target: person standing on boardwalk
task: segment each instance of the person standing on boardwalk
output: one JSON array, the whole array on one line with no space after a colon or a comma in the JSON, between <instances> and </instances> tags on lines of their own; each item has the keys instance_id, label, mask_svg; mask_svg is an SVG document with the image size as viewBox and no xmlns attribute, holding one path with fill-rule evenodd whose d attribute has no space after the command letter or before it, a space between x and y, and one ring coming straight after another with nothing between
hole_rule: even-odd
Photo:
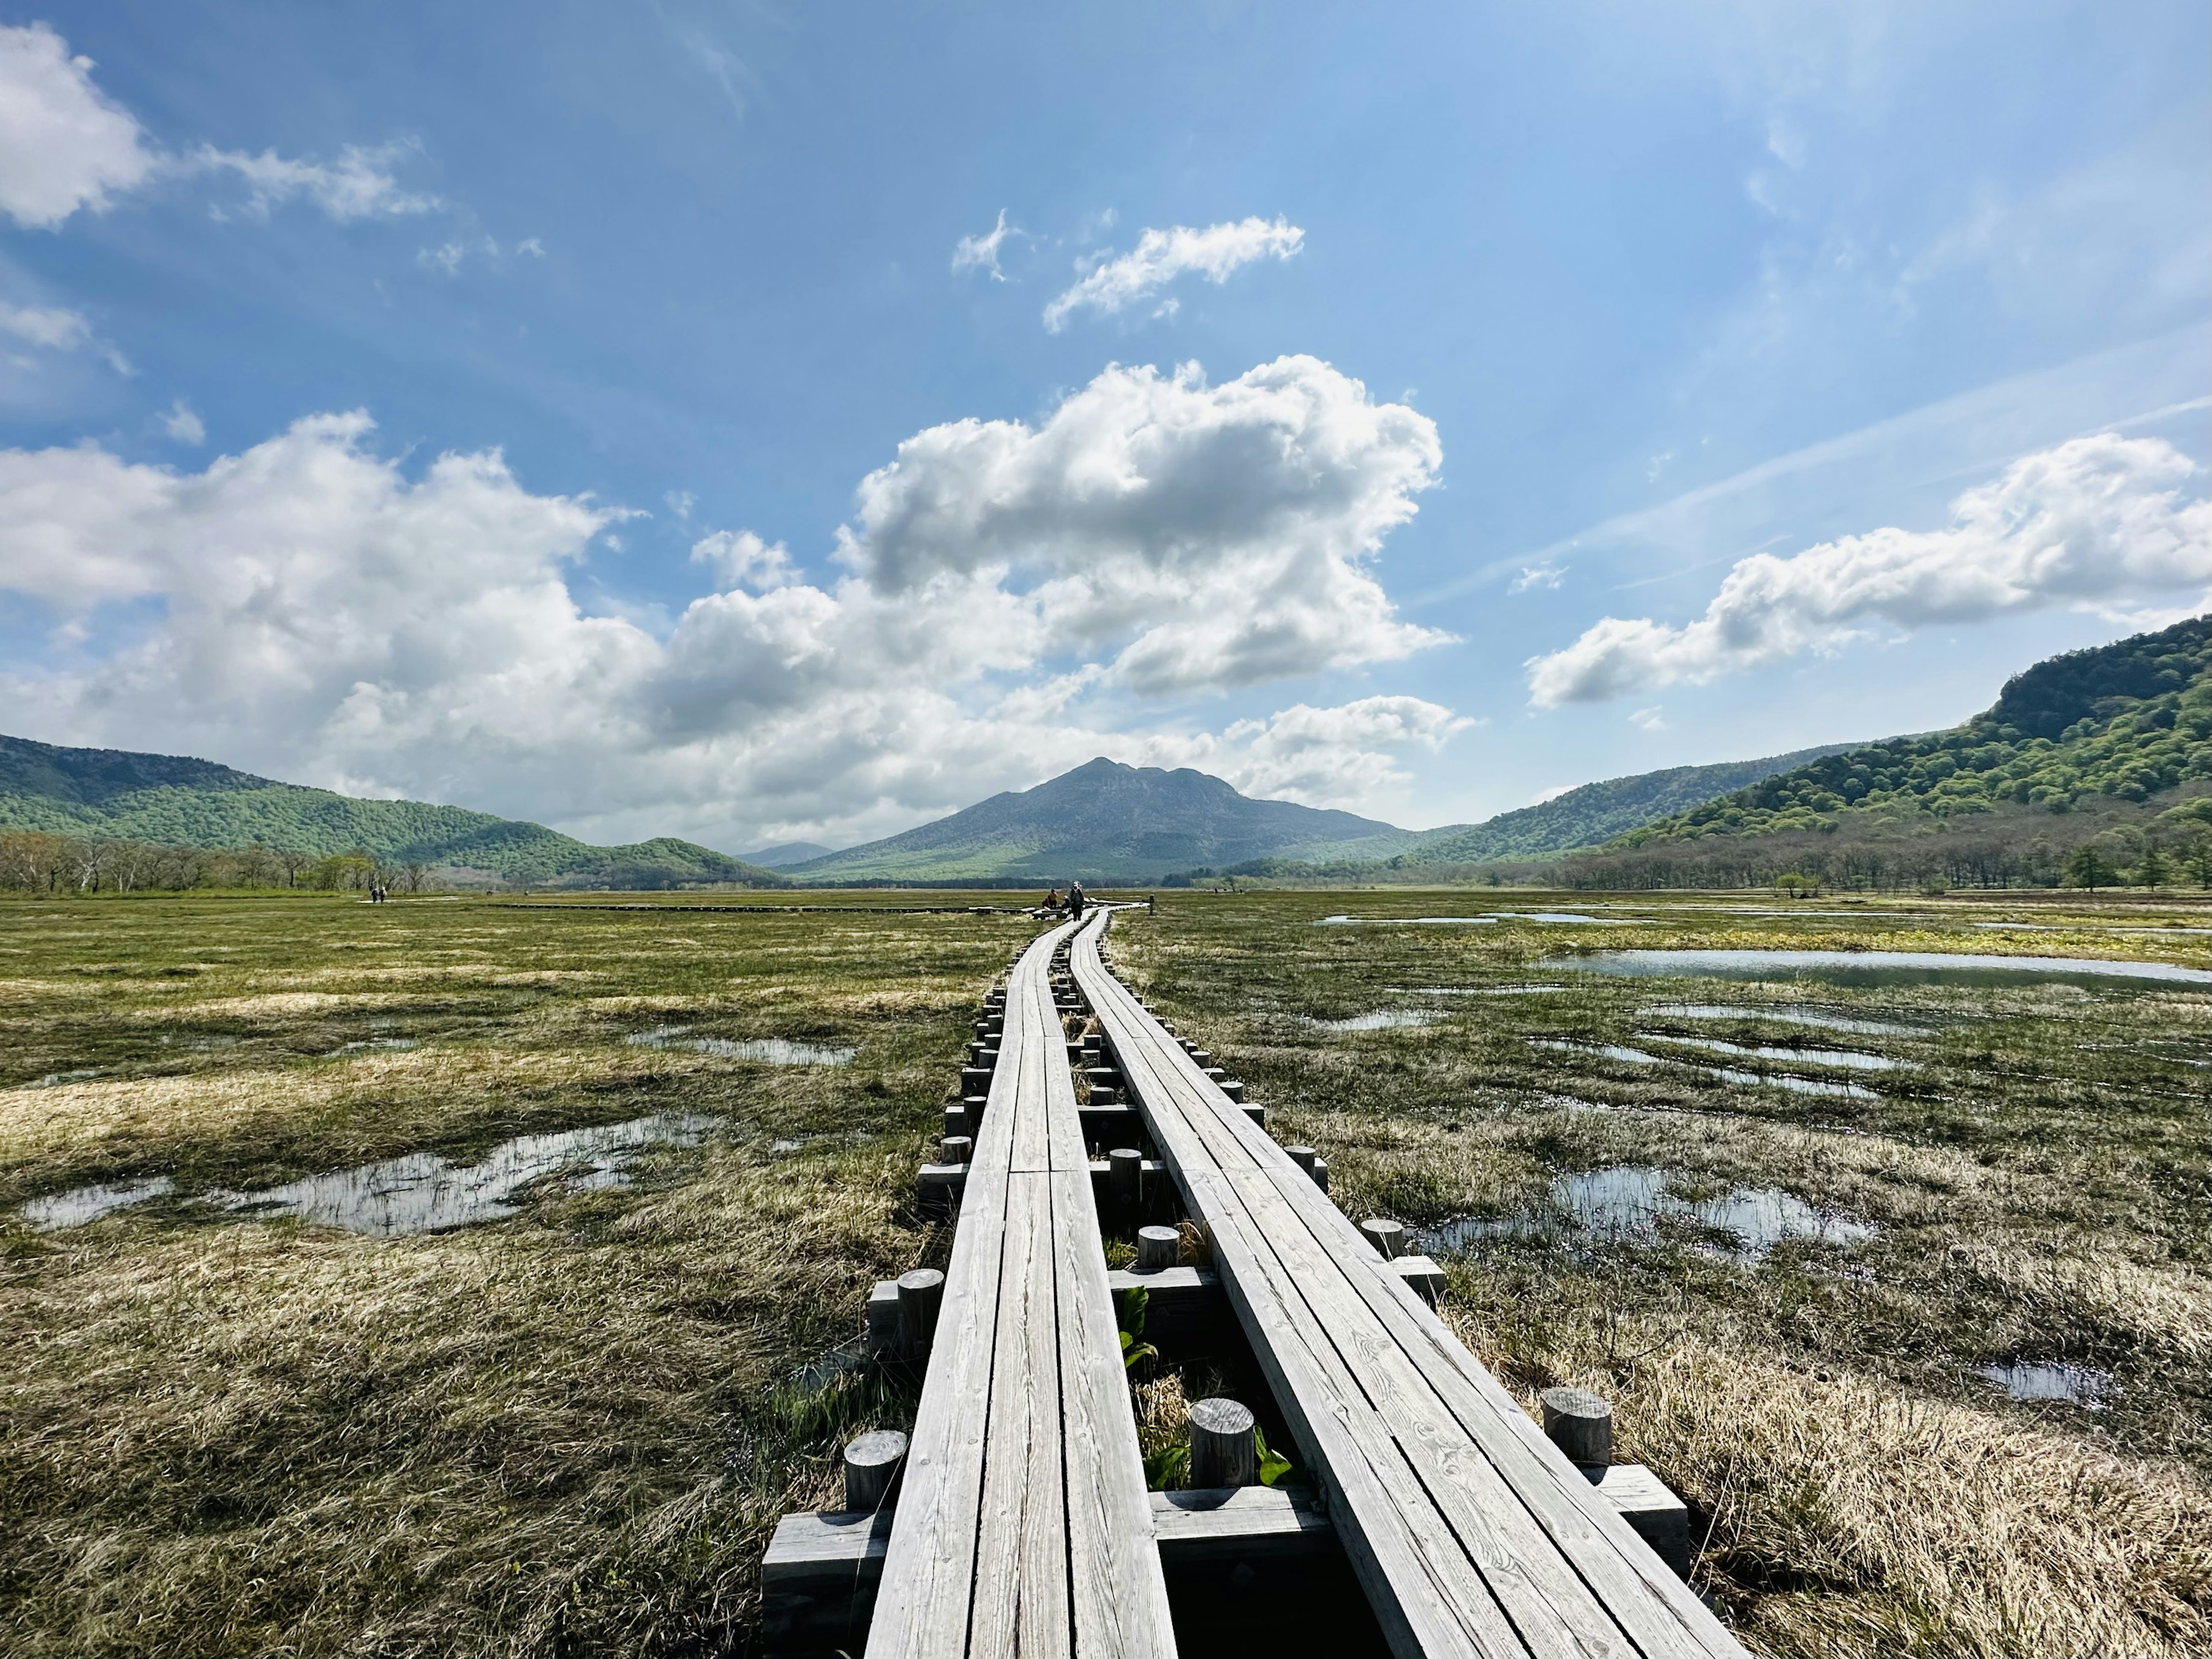
<instances>
[{"instance_id":1,"label":"person standing on boardwalk","mask_svg":"<svg viewBox=\"0 0 2212 1659\"><path fill-rule=\"evenodd\" d=\"M1068 891L1068 906L1071 920L1080 921L1088 901L1079 882L1072 881Z\"/></svg>"}]
</instances>

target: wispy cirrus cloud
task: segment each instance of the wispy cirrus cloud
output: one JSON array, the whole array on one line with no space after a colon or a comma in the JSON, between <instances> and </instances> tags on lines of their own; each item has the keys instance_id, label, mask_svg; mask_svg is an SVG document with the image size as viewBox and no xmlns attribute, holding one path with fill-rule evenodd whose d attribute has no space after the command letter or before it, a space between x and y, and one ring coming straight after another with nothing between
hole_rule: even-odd
<instances>
[{"instance_id":1,"label":"wispy cirrus cloud","mask_svg":"<svg viewBox=\"0 0 2212 1659\"><path fill-rule=\"evenodd\" d=\"M91 337L90 322L80 313L63 307L15 306L0 301L0 331L36 346L54 350L70 350Z\"/></svg>"},{"instance_id":2,"label":"wispy cirrus cloud","mask_svg":"<svg viewBox=\"0 0 2212 1659\"><path fill-rule=\"evenodd\" d=\"M65 40L47 24L0 27L0 209L21 226L54 230L79 211L103 212L122 197L165 179L226 177L245 186L244 203L215 208L216 216L264 217L277 206L303 199L338 222L428 213L443 205L436 196L403 186L395 168L420 147L406 140L375 146L348 145L331 161L201 146L172 155L151 142L136 117L94 83L92 58L70 52Z\"/></svg>"},{"instance_id":3,"label":"wispy cirrus cloud","mask_svg":"<svg viewBox=\"0 0 2212 1659\"><path fill-rule=\"evenodd\" d=\"M1219 285L1242 266L1267 258L1287 261L1303 247L1304 230L1279 217L1271 221L1253 216L1202 228L1179 226L1144 230L1134 250L1102 260L1045 307L1042 318L1048 331L1059 332L1075 312L1089 309L1110 316L1147 301L1178 277L1193 273ZM1170 299L1164 308L1172 310L1176 302Z\"/></svg>"},{"instance_id":4,"label":"wispy cirrus cloud","mask_svg":"<svg viewBox=\"0 0 2212 1659\"><path fill-rule=\"evenodd\" d=\"M961 238L956 244L950 267L955 273L971 269L985 270L994 281L1006 281L1000 262L1000 249L1009 235L1021 235L1019 230L1009 224L1007 209L1000 209L994 228L988 232Z\"/></svg>"},{"instance_id":5,"label":"wispy cirrus cloud","mask_svg":"<svg viewBox=\"0 0 2212 1659\"><path fill-rule=\"evenodd\" d=\"M1531 702L1540 707L1607 700L1682 682L1696 684L1813 649L1834 649L1870 621L1903 628L1985 621L2003 615L2063 605L2099 611L2160 597L2198 602L2212 582L2212 501L2183 494L2202 469L2160 438L2130 439L2108 433L2075 439L2014 461L1998 479L1959 495L1948 526L1922 532L1889 527L1818 544L1788 558L1762 553L1736 562L1703 616L1679 628L1650 618L1603 617L1565 649L1528 659Z\"/></svg>"}]
</instances>

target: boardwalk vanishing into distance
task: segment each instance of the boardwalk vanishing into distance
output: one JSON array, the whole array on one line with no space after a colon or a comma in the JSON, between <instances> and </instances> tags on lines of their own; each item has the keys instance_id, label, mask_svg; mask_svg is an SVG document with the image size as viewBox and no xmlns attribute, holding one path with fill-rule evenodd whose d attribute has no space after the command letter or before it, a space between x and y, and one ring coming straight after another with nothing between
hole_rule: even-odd
<instances>
[{"instance_id":1,"label":"boardwalk vanishing into distance","mask_svg":"<svg viewBox=\"0 0 2212 1659\"><path fill-rule=\"evenodd\" d=\"M1742 1648L1626 1517L1656 1484L1643 1472L1577 1465L1458 1341L1415 1287L1433 1283L1431 1264L1393 1259L1392 1226L1363 1232L1326 1195L1326 1166L1277 1146L1240 1090L1115 978L1101 953L1110 912L1037 938L988 999L945 1155L923 1177L959 1206L950 1267L878 1286L870 1312L877 1351L927 1363L911 1444L872 1434L848 1450L848 1510L785 1517L763 1569L770 1647L860 1650L872 1659L984 1659L984 1656L1169 1656L1211 1597L1208 1574L1250 1576L1254 1561L1310 1563L1318 1585L1331 1559L1354 1606L1364 1592L1373 1644L1404 1659L1741 1659ZM1261 1488L1249 1472L1222 1489L1148 1494L1121 1352L1113 1288L1146 1282L1163 1314L1230 1314L1314 1485L1303 1492ZM1094 1182L1130 1212L1140 1170L1162 1176L1211 1243L1210 1267L1109 1276ZM1085 1141L1101 1130L1152 1142L1158 1163L1126 1146L1101 1161ZM1071 1065L1086 1064L1091 1108L1079 1107ZM1070 1041L1063 1018L1087 1013L1088 1035ZM1250 1414L1218 1401L1234 1423L1249 1443ZM901 1449L906 1461L896 1490L882 1478Z\"/></svg>"},{"instance_id":2,"label":"boardwalk vanishing into distance","mask_svg":"<svg viewBox=\"0 0 2212 1659\"><path fill-rule=\"evenodd\" d=\"M1006 989L997 1054L963 1191L961 1213L867 1647L868 1659L948 1659L1006 1655L1172 1655L1175 1644L1118 1340L1086 1152L1049 968L1074 924L1047 933L1019 957Z\"/></svg>"},{"instance_id":3,"label":"boardwalk vanishing into distance","mask_svg":"<svg viewBox=\"0 0 2212 1659\"><path fill-rule=\"evenodd\" d=\"M1308 1462L1323 1480L1329 1512L1393 1650L1402 1656L1584 1655L1672 1659L1741 1655L1738 1643L1402 1279L1308 1175L1103 964L1093 933L1073 942L1073 972L1190 1213L1210 1231L1219 1278Z\"/></svg>"}]
</instances>

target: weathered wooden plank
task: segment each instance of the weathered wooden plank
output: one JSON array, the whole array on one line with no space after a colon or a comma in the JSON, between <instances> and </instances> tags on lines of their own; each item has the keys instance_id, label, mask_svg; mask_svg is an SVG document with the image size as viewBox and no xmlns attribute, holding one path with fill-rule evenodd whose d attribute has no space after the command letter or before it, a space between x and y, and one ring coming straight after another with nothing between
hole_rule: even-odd
<instances>
[{"instance_id":1,"label":"weathered wooden plank","mask_svg":"<svg viewBox=\"0 0 2212 1659\"><path fill-rule=\"evenodd\" d=\"M925 1377L877 1611L868 1635L868 1659L933 1659L965 1653L973 1601L994 1363L998 1345L1006 1222L1017 1123L1014 1078L997 1073L965 1180L963 1211L947 1272L946 1295ZM1031 980L1041 982L1051 945L1041 939L1016 966L1008 990L1009 1020L1020 1041L1022 993Z\"/></svg>"},{"instance_id":2,"label":"weathered wooden plank","mask_svg":"<svg viewBox=\"0 0 2212 1659\"><path fill-rule=\"evenodd\" d=\"M1070 1646L1069 1566L1054 1280L1048 1177L1018 1172L1010 1180L1000 1295L1000 1318L990 1393L972 1613L965 1650L976 1655L1066 1653Z\"/></svg>"},{"instance_id":3,"label":"weathered wooden plank","mask_svg":"<svg viewBox=\"0 0 2212 1659\"><path fill-rule=\"evenodd\" d=\"M1742 1649L1709 1610L1578 1474L1529 1416L1438 1319L1371 1251L1343 1214L1293 1168L1267 1174L1283 1200L1303 1213L1315 1236L1346 1269L1346 1277L1482 1447L1518 1501L1526 1505L1576 1571L1588 1581L1641 1651L1657 1659L1681 1659L1698 1655L1737 1656Z\"/></svg>"},{"instance_id":4,"label":"weathered wooden plank","mask_svg":"<svg viewBox=\"0 0 2212 1659\"><path fill-rule=\"evenodd\" d=\"M1109 1294L1088 1174L1066 1170L1051 1176L1063 1447L1066 1469L1067 1540L1076 1654L1106 1659L1164 1659L1174 1652L1172 1626Z\"/></svg>"},{"instance_id":5,"label":"weathered wooden plank","mask_svg":"<svg viewBox=\"0 0 2212 1659\"><path fill-rule=\"evenodd\" d=\"M867 1650L870 1659L913 1659L963 1651L969 1619L981 1486L986 1415L975 1406L989 1399L1007 1180L1001 1147L996 1171L972 1171L948 1275L948 1287L957 1286L940 1313L915 1427L876 1616L871 1626Z\"/></svg>"},{"instance_id":6,"label":"weathered wooden plank","mask_svg":"<svg viewBox=\"0 0 2212 1659\"><path fill-rule=\"evenodd\" d=\"M1218 1172L1190 1170L1192 1185L1214 1231L1216 1253L1228 1291L1303 1455L1326 1492L1351 1564L1370 1597L1393 1651L1402 1656L1481 1655L1481 1659L1518 1659L1526 1650L1477 1577L1467 1571L1464 1555L1389 1437L1364 1404L1333 1347L1301 1314L1297 1292L1267 1242L1232 1200Z\"/></svg>"},{"instance_id":7,"label":"weathered wooden plank","mask_svg":"<svg viewBox=\"0 0 2212 1659\"><path fill-rule=\"evenodd\" d=\"M1398 1444L1425 1492L1532 1655L1554 1659L1636 1659L1637 1650L1514 1493L1467 1427L1460 1422L1374 1310L1362 1303L1340 1266L1331 1260L1262 1170L1224 1176L1301 1291L1317 1330L1335 1346L1351 1383ZM1360 1272L1389 1271L1371 1253Z\"/></svg>"},{"instance_id":8,"label":"weathered wooden plank","mask_svg":"<svg viewBox=\"0 0 2212 1659\"><path fill-rule=\"evenodd\" d=\"M1230 1296L1307 1454L1348 1504L1346 1547L1400 1651L1431 1651L1402 1597L1433 1570L1452 1572L1449 1551L1424 1557L1418 1524L1408 1537L1368 1538L1362 1498L1407 1502L1409 1494L1356 1420L1376 1419L1464 1552L1463 1573L1487 1583L1512 1615L1516 1653L1741 1656L1741 1649L1540 1434L1540 1431L1294 1163L1261 1133L1078 940L1073 962L1127 1081L1194 1213L1212 1224ZM1400 1597L1404 1617L1395 1623L1384 1598ZM1365 1481L1354 1464L1335 1467L1340 1458L1366 1459ZM1332 1413L1350 1437L1330 1433Z\"/></svg>"}]
</instances>

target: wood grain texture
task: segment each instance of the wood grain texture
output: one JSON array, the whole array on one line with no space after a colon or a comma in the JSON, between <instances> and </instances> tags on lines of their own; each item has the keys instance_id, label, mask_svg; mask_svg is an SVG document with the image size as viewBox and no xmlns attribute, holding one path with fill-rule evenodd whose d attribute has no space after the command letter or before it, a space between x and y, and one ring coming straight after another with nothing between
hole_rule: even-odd
<instances>
[{"instance_id":1,"label":"wood grain texture","mask_svg":"<svg viewBox=\"0 0 2212 1659\"><path fill-rule=\"evenodd\" d=\"M961 1656L1097 1656L1098 1659L1170 1659L1176 1648L1121 1362L1087 1158L1050 971L1051 954L1073 926L1043 935L1018 958L1006 984L999 1054L975 1136L945 1294L866 1652L872 1658L956 1659Z\"/></svg>"},{"instance_id":2,"label":"wood grain texture","mask_svg":"<svg viewBox=\"0 0 2212 1659\"><path fill-rule=\"evenodd\" d=\"M1741 1647L1480 1364L1296 1159L1267 1137L1175 1037L1104 969L1088 937L1073 945L1073 972L1103 1027L1104 1041L1193 1215L1212 1229L1217 1269L1395 1652L1536 1655L1575 1659L1740 1659Z\"/></svg>"}]
</instances>

